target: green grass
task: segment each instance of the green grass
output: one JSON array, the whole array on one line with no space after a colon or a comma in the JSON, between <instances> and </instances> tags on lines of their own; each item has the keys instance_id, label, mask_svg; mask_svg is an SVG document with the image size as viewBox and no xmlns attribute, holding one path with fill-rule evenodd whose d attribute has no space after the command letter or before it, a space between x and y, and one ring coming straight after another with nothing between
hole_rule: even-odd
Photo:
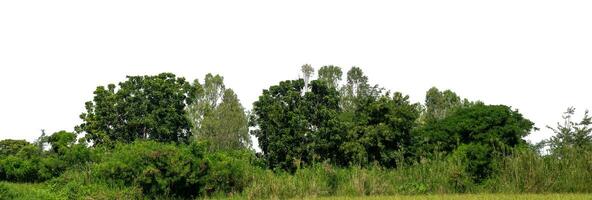
<instances>
[{"instance_id":1,"label":"green grass","mask_svg":"<svg viewBox=\"0 0 592 200\"><path fill-rule=\"evenodd\" d=\"M332 196L326 197L318 197L312 196L300 197L296 199L341 200L396 200L553 200L557 199L566 200L577 200L592 199L592 194L442 194L440 195L404 195L382 196L369 196L347 197ZM44 184L32 184L12 183L0 182L0 200L6 200L10 199L19 200L33 200L40 199L55 200L68 199L67 195L62 195L53 192ZM248 199L246 196L237 196L232 199ZM100 199L110 199L108 198L97 198ZM271 198L275 200L279 198ZM89 199L95 199L94 197Z\"/></svg>"},{"instance_id":2,"label":"green grass","mask_svg":"<svg viewBox=\"0 0 592 200\"><path fill-rule=\"evenodd\" d=\"M592 199L592 194L468 194L466 195L428 195L406 196L388 196L366 197L337 197L315 198L313 199L328 200L356 200L360 199L369 200L554 200L558 199L565 200L583 200Z\"/></svg>"},{"instance_id":3,"label":"green grass","mask_svg":"<svg viewBox=\"0 0 592 200\"><path fill-rule=\"evenodd\" d=\"M43 184L18 183L10 183L0 182L0 200L16 199L27 200L43 199L46 200L56 200L67 199L66 197L60 196L57 194L52 192Z\"/></svg>"}]
</instances>

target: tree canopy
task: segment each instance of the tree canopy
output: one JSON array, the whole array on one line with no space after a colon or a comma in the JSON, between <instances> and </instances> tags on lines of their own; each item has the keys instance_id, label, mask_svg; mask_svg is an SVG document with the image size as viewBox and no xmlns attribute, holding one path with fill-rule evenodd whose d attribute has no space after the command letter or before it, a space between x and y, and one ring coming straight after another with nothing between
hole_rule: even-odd
<instances>
[{"instance_id":1,"label":"tree canopy","mask_svg":"<svg viewBox=\"0 0 592 200\"><path fill-rule=\"evenodd\" d=\"M184 78L177 78L173 73L164 73L154 76L128 76L126 81L119 83L119 87L111 83L106 87L98 86L94 93L94 100L86 103L86 112L80 115L83 123L75 128L79 132L84 132L86 139L96 145L114 142L131 142L139 138L167 142L187 142L191 134L191 124L184 112L187 105L191 103L196 96L197 90L190 85Z\"/></svg>"}]
</instances>

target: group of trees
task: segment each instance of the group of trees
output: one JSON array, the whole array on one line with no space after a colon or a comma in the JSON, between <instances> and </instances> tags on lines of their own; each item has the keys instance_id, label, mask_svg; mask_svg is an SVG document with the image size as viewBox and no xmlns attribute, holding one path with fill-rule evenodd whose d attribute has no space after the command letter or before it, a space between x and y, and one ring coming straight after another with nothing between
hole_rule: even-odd
<instances>
[{"instance_id":1,"label":"group of trees","mask_svg":"<svg viewBox=\"0 0 592 200\"><path fill-rule=\"evenodd\" d=\"M155 76L129 76L127 81L121 82L118 87L114 84L110 84L106 87L100 86L94 91L95 96L93 100L86 103L86 112L80 115L83 123L75 128L78 133L84 133L85 140L95 145L112 145L116 142L130 143L138 139L153 140L163 142L173 142L186 143L192 140L202 140L209 141L214 149L241 149L250 148L246 114L235 93L230 89L226 89L221 76L217 75L207 74L202 85L197 79L191 84L184 79L169 73L163 73Z\"/></svg>"},{"instance_id":2,"label":"group of trees","mask_svg":"<svg viewBox=\"0 0 592 200\"><path fill-rule=\"evenodd\" d=\"M89 165L101 179L116 179L126 184L140 186L145 192L194 196L219 190L230 192L245 185L246 179L238 179L246 162L257 166L262 162L264 167L292 172L301 167L321 162L343 167L356 166L375 166L390 168L416 164L436 159L449 159L461 164L475 182L482 181L494 171L494 162L509 156L518 149L529 149L529 144L522 139L535 129L534 124L512 108L504 105L488 105L482 102L463 99L450 90L441 91L433 87L426 92L425 103L412 103L407 95L386 90L377 85L371 85L361 68L353 67L345 74L338 66L323 66L316 72L311 65L303 65L302 70L303 79L283 81L264 90L247 115L234 90L225 87L223 76L207 74L202 82L195 80L191 83L168 72L153 76L129 76L122 83L96 87L92 101L86 102L86 111L80 115L83 123L75 127L76 133L62 131L46 136L44 132L35 143L19 140L0 140L0 180L32 182L43 181L58 176L68 169ZM580 122L571 121L576 109L570 108L565 114L563 123L552 129L557 135L537 145L541 148L549 147L551 155L561 156L566 151L592 149L592 121L587 112ZM256 159L251 146L250 133L257 138L262 152Z\"/></svg>"},{"instance_id":3,"label":"group of trees","mask_svg":"<svg viewBox=\"0 0 592 200\"><path fill-rule=\"evenodd\" d=\"M440 91L436 88L432 88L427 92L425 105L409 102L409 97L398 92L391 93L376 85L372 86L360 68L354 67L347 72L346 83L340 86L342 74L341 68L334 66L326 66L319 68L317 80L311 80L313 70L308 64L301 68L305 79L284 81L265 90L254 105L251 124L258 128L251 132L257 137L265 159L269 167L293 170L304 163L327 162L341 166L359 166L378 165L391 168L404 164L418 162L438 156L446 156L454 153L464 157L469 157L468 161L478 160L478 163L466 163L473 168L475 178L479 179L482 174L486 175L492 160L496 157L509 155L512 148L528 145L522 138L531 132L534 124L515 110L503 105L486 105L481 102L471 102L460 97L450 90Z\"/></svg>"}]
</instances>

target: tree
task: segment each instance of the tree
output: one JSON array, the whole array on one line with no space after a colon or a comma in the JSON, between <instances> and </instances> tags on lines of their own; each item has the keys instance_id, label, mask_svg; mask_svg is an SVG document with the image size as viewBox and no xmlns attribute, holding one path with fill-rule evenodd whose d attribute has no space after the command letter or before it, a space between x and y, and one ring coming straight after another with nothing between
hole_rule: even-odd
<instances>
[{"instance_id":1,"label":"tree","mask_svg":"<svg viewBox=\"0 0 592 200\"><path fill-rule=\"evenodd\" d=\"M184 78L178 78L172 73L163 73L155 76L128 76L126 81L119 83L119 89L113 84L109 84L106 88L102 86L97 87L93 101L86 102L86 112L80 115L83 123L76 127L77 132L84 132L86 139L96 145L118 141L129 143L137 139L147 139L166 142L185 142L189 139L191 124L184 112L188 104L192 102L197 92Z\"/></svg>"},{"instance_id":2,"label":"tree","mask_svg":"<svg viewBox=\"0 0 592 200\"><path fill-rule=\"evenodd\" d=\"M440 91L436 87L432 87L426 92L425 105L425 111L422 117L423 118L423 122L427 123L445 118L448 114L461 107L466 106L470 104L467 99L462 100L458 95L450 90Z\"/></svg>"},{"instance_id":3,"label":"tree","mask_svg":"<svg viewBox=\"0 0 592 200\"><path fill-rule=\"evenodd\" d=\"M352 67L347 73L347 82L345 86L341 90L341 101L340 106L344 112L353 112L357 109L357 105L356 105L368 100L367 98L375 98L379 96L382 90L378 89L378 86L371 87L368 83L368 77L364 75L363 71L357 67Z\"/></svg>"},{"instance_id":4,"label":"tree","mask_svg":"<svg viewBox=\"0 0 592 200\"><path fill-rule=\"evenodd\" d=\"M301 67L301 71L303 76L304 84L304 92L308 91L308 85L314 73L314 69L311 65L307 64L306 64Z\"/></svg>"},{"instance_id":5,"label":"tree","mask_svg":"<svg viewBox=\"0 0 592 200\"><path fill-rule=\"evenodd\" d=\"M55 133L48 137L47 136L47 141L51 147L50 152L54 153L63 154L65 150L71 147L75 144L76 140L77 137L75 133L73 133L65 131L60 131Z\"/></svg>"},{"instance_id":6,"label":"tree","mask_svg":"<svg viewBox=\"0 0 592 200\"><path fill-rule=\"evenodd\" d=\"M329 85L329 87L336 88L337 90L339 85L338 85L342 78L343 73L340 67L329 65L330 66L325 66L321 67L318 71L318 80L319 80L323 81Z\"/></svg>"},{"instance_id":7,"label":"tree","mask_svg":"<svg viewBox=\"0 0 592 200\"><path fill-rule=\"evenodd\" d=\"M459 108L441 120L426 124L426 125L418 130L413 142L416 146L416 156L423 157L434 155L449 155L454 153L456 158L468 157L472 159L462 159L467 166L466 170L471 173L475 181L480 181L487 177L492 170L492 166L493 160L505 156L511 155L512 149L522 147L527 147L527 143L522 139L526 136L534 129L534 123L522 116L517 110L513 110L509 107L504 105L487 105L480 103L471 106Z\"/></svg>"},{"instance_id":8,"label":"tree","mask_svg":"<svg viewBox=\"0 0 592 200\"><path fill-rule=\"evenodd\" d=\"M339 92L333 87L322 80L316 80L311 82L311 91L306 93L304 97L306 118L308 119L308 129L306 134L308 143L308 149L312 150L307 157L308 157L310 162L321 161L328 161L334 164L339 164L344 163L342 154L339 147L341 146L345 139L345 127L338 117L340 112L339 105Z\"/></svg>"},{"instance_id":9,"label":"tree","mask_svg":"<svg viewBox=\"0 0 592 200\"><path fill-rule=\"evenodd\" d=\"M248 124L247 118L245 114L244 109L240 103L236 94L230 89L226 89L222 101L211 113L207 114L202 123L201 128L201 135L198 135L198 139L203 139L209 141L213 150L237 150L249 148L251 147L251 143L249 135Z\"/></svg>"},{"instance_id":10,"label":"tree","mask_svg":"<svg viewBox=\"0 0 592 200\"><path fill-rule=\"evenodd\" d=\"M411 132L420 113L420 105L417 103L413 104L409 102L409 97L397 92L392 96L388 93L376 99L369 98L370 100L364 102L355 113L353 125L348 128L348 137L342 147L344 154L350 164L366 165L376 163L386 167L396 167L409 153L407 148L411 145L412 139Z\"/></svg>"},{"instance_id":11,"label":"tree","mask_svg":"<svg viewBox=\"0 0 592 200\"><path fill-rule=\"evenodd\" d=\"M16 155L23 147L31 145L30 143L24 140L19 140L8 139L0 141L0 157L2 157L12 155Z\"/></svg>"},{"instance_id":12,"label":"tree","mask_svg":"<svg viewBox=\"0 0 592 200\"><path fill-rule=\"evenodd\" d=\"M589 115L589 111L586 110L583 117L581 121L577 122L572 121L572 118L575 113L575 108L569 107L562 117L563 119L563 123L558 122L556 128L546 126L556 134L549 139L545 141L549 146L552 153L558 155L565 153L570 150L583 151L592 149L592 128L589 126L592 125L592 119Z\"/></svg>"},{"instance_id":13,"label":"tree","mask_svg":"<svg viewBox=\"0 0 592 200\"><path fill-rule=\"evenodd\" d=\"M192 87L199 93L193 103L187 107L187 114L191 121L193 126L192 132L195 139L206 140L210 142L210 150L234 150L250 148L251 144L248 131L248 121L243 107L234 91L225 87L223 76L217 75L207 74L204 80L204 85L200 84L198 80L195 80Z\"/></svg>"},{"instance_id":14,"label":"tree","mask_svg":"<svg viewBox=\"0 0 592 200\"><path fill-rule=\"evenodd\" d=\"M256 136L268 166L272 168L279 168L293 170L295 167L293 163L301 161L308 161L306 157L309 129L309 124L307 116L306 104L302 95L304 87L304 79L294 80L283 81L263 91L263 93L253 105L253 118L252 125L259 128L251 132Z\"/></svg>"},{"instance_id":15,"label":"tree","mask_svg":"<svg viewBox=\"0 0 592 200\"><path fill-rule=\"evenodd\" d=\"M205 76L204 84L200 84L199 80L195 79L192 86L197 93L196 97L192 103L187 107L187 113L192 123L192 131L195 137L199 137L201 130L202 122L207 115L215 110L220 103L223 98L224 93L226 88L223 81L223 77L219 75L213 75L209 73Z\"/></svg>"}]
</instances>

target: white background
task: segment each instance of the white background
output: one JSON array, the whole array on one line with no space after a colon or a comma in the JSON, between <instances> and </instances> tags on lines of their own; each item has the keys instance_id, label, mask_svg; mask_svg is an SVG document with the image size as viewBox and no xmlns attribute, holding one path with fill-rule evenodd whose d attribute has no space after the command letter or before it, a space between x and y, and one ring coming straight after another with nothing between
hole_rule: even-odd
<instances>
[{"instance_id":1,"label":"white background","mask_svg":"<svg viewBox=\"0 0 592 200\"><path fill-rule=\"evenodd\" d=\"M536 141L550 136L551 132L543 127L559 122L562 112L569 106L575 106L580 113L592 107L589 70L592 65L592 1L503 0L489 1L357 1L233 1L135 1L113 0L91 1L56 1L1 0L0 5L0 139L8 138L34 140L44 128L49 133L60 130L72 130L80 121L78 117L84 110L84 102L92 99L92 93L97 86L124 80L126 75L156 74L162 72L172 72L191 80L202 77L208 72L224 75L226 85L236 91L245 107L250 108L263 89L282 80L298 78L298 68L307 62L317 68L330 64L341 66L346 71L352 66L359 66L366 72L372 83L410 95L413 101L422 102L427 89L433 86L454 91L463 97L491 104L505 104L517 109L542 129L527 138Z\"/></svg>"}]
</instances>

